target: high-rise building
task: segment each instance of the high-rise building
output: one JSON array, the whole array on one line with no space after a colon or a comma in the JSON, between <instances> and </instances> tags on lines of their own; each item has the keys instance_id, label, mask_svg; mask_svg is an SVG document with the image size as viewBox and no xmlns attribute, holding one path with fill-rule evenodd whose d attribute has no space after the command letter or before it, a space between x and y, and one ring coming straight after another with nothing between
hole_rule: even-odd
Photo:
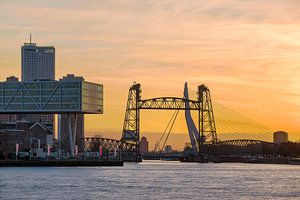
<instances>
[{"instance_id":1,"label":"high-rise building","mask_svg":"<svg viewBox=\"0 0 300 200\"><path fill-rule=\"evenodd\" d=\"M37 46L37 44L31 42L31 36L30 39L30 43L24 43L21 49L21 60L22 68L21 72L22 76L21 78L23 82L29 82L39 80L55 80L55 48L52 46ZM54 130L54 115L39 114L33 115L28 114L24 115L19 115L19 118L27 120L31 122L39 122L45 125L48 129Z\"/></svg>"},{"instance_id":2,"label":"high-rise building","mask_svg":"<svg viewBox=\"0 0 300 200\"><path fill-rule=\"evenodd\" d=\"M63 149L67 152L70 152L69 132L68 119L68 114L60 114L58 117L58 130L59 138L61 139L60 144L61 142L61 149ZM72 127L76 127L76 130L75 143L78 147L78 150L81 151L83 150L83 143L82 143L84 136L84 115L82 114L77 114L76 120L74 120L75 116L71 116L72 126ZM62 81L82 81L85 79L81 76L76 76L73 74L66 74L68 75L59 80ZM75 125L73 122L75 122L76 126Z\"/></svg>"},{"instance_id":3,"label":"high-rise building","mask_svg":"<svg viewBox=\"0 0 300 200\"><path fill-rule=\"evenodd\" d=\"M25 43L24 44L21 49L22 62L22 75L21 79L25 82L39 80L47 79L48 80L54 80L55 78L55 48L52 46L37 46L36 43L30 43Z\"/></svg>"},{"instance_id":4,"label":"high-rise building","mask_svg":"<svg viewBox=\"0 0 300 200\"><path fill-rule=\"evenodd\" d=\"M148 153L148 141L146 137L142 137L140 141L139 146L140 153Z\"/></svg>"},{"instance_id":5,"label":"high-rise building","mask_svg":"<svg viewBox=\"0 0 300 200\"><path fill-rule=\"evenodd\" d=\"M288 142L288 133L283 131L276 131L278 132L274 132L273 135L273 142L277 144L284 143Z\"/></svg>"}]
</instances>

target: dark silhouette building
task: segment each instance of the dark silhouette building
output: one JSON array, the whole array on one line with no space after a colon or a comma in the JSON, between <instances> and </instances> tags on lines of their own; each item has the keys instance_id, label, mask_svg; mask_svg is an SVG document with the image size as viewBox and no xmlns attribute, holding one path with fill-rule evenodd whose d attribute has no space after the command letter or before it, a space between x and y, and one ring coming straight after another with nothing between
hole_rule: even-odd
<instances>
[{"instance_id":1,"label":"dark silhouette building","mask_svg":"<svg viewBox=\"0 0 300 200\"><path fill-rule=\"evenodd\" d=\"M286 143L288 142L288 133L284 131L276 131L278 132L274 132L273 135L273 142L277 144Z\"/></svg>"},{"instance_id":2,"label":"dark silhouette building","mask_svg":"<svg viewBox=\"0 0 300 200\"><path fill-rule=\"evenodd\" d=\"M166 153L172 153L173 151L172 146L170 145L166 145L164 151Z\"/></svg>"},{"instance_id":3,"label":"dark silhouette building","mask_svg":"<svg viewBox=\"0 0 300 200\"><path fill-rule=\"evenodd\" d=\"M140 153L148 153L148 147L149 143L146 137L142 137L139 144Z\"/></svg>"},{"instance_id":4,"label":"dark silhouette building","mask_svg":"<svg viewBox=\"0 0 300 200\"><path fill-rule=\"evenodd\" d=\"M53 132L45 126L39 122L33 123L26 121L17 121L15 122L6 122L0 123L0 154L5 158L9 158L10 154L15 154L16 150L16 144L20 145L19 146L19 151L29 152L33 148L37 148L43 151L47 152L47 145L53 145Z\"/></svg>"}]
</instances>

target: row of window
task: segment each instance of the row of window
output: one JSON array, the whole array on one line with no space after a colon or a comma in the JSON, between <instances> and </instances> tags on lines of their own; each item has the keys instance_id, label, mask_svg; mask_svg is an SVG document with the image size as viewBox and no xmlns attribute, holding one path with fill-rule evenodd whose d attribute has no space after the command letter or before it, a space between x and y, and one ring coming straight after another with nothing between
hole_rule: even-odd
<instances>
[{"instance_id":1,"label":"row of window","mask_svg":"<svg viewBox=\"0 0 300 200\"><path fill-rule=\"evenodd\" d=\"M71 110L80 111L81 107L79 104L61 104L63 105L57 104L47 104L44 109L45 110L56 110L54 111L61 110ZM5 109L7 110L14 111L31 110L39 110L39 107L37 105L33 104L26 104L22 105L18 104L11 104Z\"/></svg>"},{"instance_id":2,"label":"row of window","mask_svg":"<svg viewBox=\"0 0 300 200\"><path fill-rule=\"evenodd\" d=\"M43 99L37 98L31 98L27 97L29 98L15 98L11 99L7 98L3 99L0 99L0 103L1 102L5 101L4 102L6 105L8 102L13 103L36 103L34 102L40 103L41 100L43 102L41 103L46 103L47 101L52 102L60 103L61 102L68 102L72 103L76 102L77 103L81 102L81 99L78 97L65 97L59 98L61 97L55 98L57 97L47 98L41 98Z\"/></svg>"},{"instance_id":3,"label":"row of window","mask_svg":"<svg viewBox=\"0 0 300 200\"><path fill-rule=\"evenodd\" d=\"M41 97L57 96L59 97L61 91L61 96L69 96L80 97L80 91L72 91L66 90L58 91L50 90L34 91L30 91L25 90L21 91L17 91L19 92L11 91L5 91L4 93L0 91L0 99L2 95L3 96L6 96L4 97L9 98L14 95L14 97L28 97L32 96L34 97L38 97L43 96ZM95 97L97 97L96 95Z\"/></svg>"}]
</instances>

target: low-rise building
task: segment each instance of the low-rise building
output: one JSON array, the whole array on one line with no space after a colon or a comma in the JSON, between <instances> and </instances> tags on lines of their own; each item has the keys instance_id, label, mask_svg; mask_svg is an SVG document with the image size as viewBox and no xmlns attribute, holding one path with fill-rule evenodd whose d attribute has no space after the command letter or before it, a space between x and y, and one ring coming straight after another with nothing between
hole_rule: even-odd
<instances>
[{"instance_id":1,"label":"low-rise building","mask_svg":"<svg viewBox=\"0 0 300 200\"><path fill-rule=\"evenodd\" d=\"M172 146L170 145L166 145L165 148L165 153L172 153L173 151Z\"/></svg>"},{"instance_id":2,"label":"low-rise building","mask_svg":"<svg viewBox=\"0 0 300 200\"><path fill-rule=\"evenodd\" d=\"M18 151L28 152L37 149L41 149L38 151L42 151L46 152L48 149L48 145L53 145L53 132L40 122L33 123L26 121L17 121L14 123L0 123L0 154L6 158L10 158L12 154L16 154L16 146L18 146Z\"/></svg>"},{"instance_id":3,"label":"low-rise building","mask_svg":"<svg viewBox=\"0 0 300 200\"><path fill-rule=\"evenodd\" d=\"M142 137L140 141L139 146L140 153L148 153L148 149L149 143L146 137Z\"/></svg>"},{"instance_id":4,"label":"low-rise building","mask_svg":"<svg viewBox=\"0 0 300 200\"><path fill-rule=\"evenodd\" d=\"M286 143L288 142L288 133L284 131L276 131L278 132L274 132L273 135L273 142L277 144Z\"/></svg>"}]
</instances>

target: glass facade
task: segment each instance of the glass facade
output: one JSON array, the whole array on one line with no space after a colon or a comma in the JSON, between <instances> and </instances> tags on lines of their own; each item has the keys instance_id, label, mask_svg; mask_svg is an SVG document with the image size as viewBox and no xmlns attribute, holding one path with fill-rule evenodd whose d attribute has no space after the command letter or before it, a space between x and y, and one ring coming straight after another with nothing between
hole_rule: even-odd
<instances>
[{"instance_id":1,"label":"glass facade","mask_svg":"<svg viewBox=\"0 0 300 200\"><path fill-rule=\"evenodd\" d=\"M82 82L82 110L84 110L86 112L92 112L96 109L99 112L103 113L103 85L87 82Z\"/></svg>"},{"instance_id":2,"label":"glass facade","mask_svg":"<svg viewBox=\"0 0 300 200\"><path fill-rule=\"evenodd\" d=\"M21 55L22 75L21 80L25 82L29 82L37 80L55 80L55 48L52 46L39 46L35 43L24 43L21 49ZM45 125L50 129L54 130L54 115L50 114L21 114L17 117L31 122L40 122ZM24 106L33 109L31 108L35 106L28 104Z\"/></svg>"},{"instance_id":3,"label":"glass facade","mask_svg":"<svg viewBox=\"0 0 300 200\"><path fill-rule=\"evenodd\" d=\"M22 47L21 51L22 61L22 81L31 81L44 79L53 80L55 79L55 48L50 46L49 47L45 46L38 46L34 43L25 43Z\"/></svg>"},{"instance_id":4,"label":"glass facade","mask_svg":"<svg viewBox=\"0 0 300 200\"><path fill-rule=\"evenodd\" d=\"M36 81L32 82L0 82L0 112L3 113L66 113L70 112L83 113L96 113L100 114L103 113L103 85L82 81Z\"/></svg>"}]
</instances>

